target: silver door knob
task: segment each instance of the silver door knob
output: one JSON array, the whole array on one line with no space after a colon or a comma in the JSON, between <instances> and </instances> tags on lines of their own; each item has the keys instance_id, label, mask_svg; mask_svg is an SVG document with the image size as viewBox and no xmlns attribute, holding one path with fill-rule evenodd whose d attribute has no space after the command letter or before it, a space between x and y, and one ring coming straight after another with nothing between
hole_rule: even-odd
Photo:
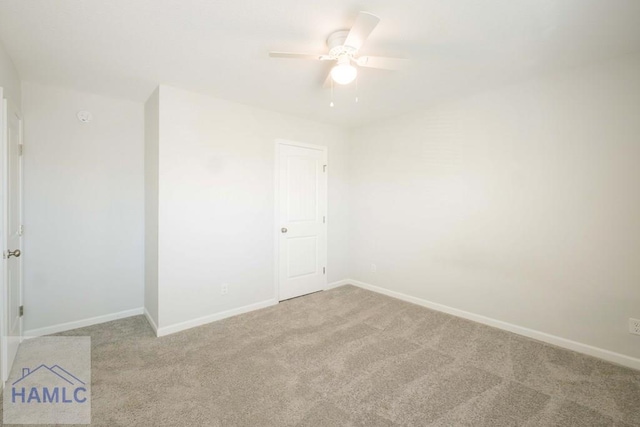
<instances>
[{"instance_id":1,"label":"silver door knob","mask_svg":"<svg viewBox=\"0 0 640 427\"><path fill-rule=\"evenodd\" d=\"M288 231L288 229L284 227L282 229L281 227L281 232L283 233L287 233Z\"/></svg>"},{"instance_id":2,"label":"silver door knob","mask_svg":"<svg viewBox=\"0 0 640 427\"><path fill-rule=\"evenodd\" d=\"M18 249L17 249L13 251L9 250L7 252L7 258L14 257L20 257L21 253L22 252Z\"/></svg>"}]
</instances>

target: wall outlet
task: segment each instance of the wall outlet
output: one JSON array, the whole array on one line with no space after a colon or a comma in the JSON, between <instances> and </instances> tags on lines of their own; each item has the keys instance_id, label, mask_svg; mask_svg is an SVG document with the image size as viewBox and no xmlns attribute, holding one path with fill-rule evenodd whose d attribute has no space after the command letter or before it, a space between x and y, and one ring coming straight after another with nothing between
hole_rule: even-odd
<instances>
[{"instance_id":1,"label":"wall outlet","mask_svg":"<svg viewBox=\"0 0 640 427\"><path fill-rule=\"evenodd\" d=\"M640 335L640 321L639 319L629 318L629 331L631 334L635 334Z\"/></svg>"},{"instance_id":2,"label":"wall outlet","mask_svg":"<svg viewBox=\"0 0 640 427\"><path fill-rule=\"evenodd\" d=\"M227 285L226 283L221 285L221 291L220 289L221 295L227 295L228 293L228 283Z\"/></svg>"},{"instance_id":3,"label":"wall outlet","mask_svg":"<svg viewBox=\"0 0 640 427\"><path fill-rule=\"evenodd\" d=\"M371 266L371 271L372 273L376 273L377 271L377 265L372 263Z\"/></svg>"}]
</instances>

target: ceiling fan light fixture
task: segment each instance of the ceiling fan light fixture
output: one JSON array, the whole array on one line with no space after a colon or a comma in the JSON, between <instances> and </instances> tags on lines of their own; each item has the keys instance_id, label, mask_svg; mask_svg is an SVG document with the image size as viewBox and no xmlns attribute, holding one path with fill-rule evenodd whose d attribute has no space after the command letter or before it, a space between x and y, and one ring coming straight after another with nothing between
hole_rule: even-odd
<instances>
[{"instance_id":1,"label":"ceiling fan light fixture","mask_svg":"<svg viewBox=\"0 0 640 427\"><path fill-rule=\"evenodd\" d=\"M357 75L357 69L349 63L340 63L335 66L331 69L331 79L338 84L345 85L350 83L354 81Z\"/></svg>"},{"instance_id":2,"label":"ceiling fan light fixture","mask_svg":"<svg viewBox=\"0 0 640 427\"><path fill-rule=\"evenodd\" d=\"M399 58L392 58L376 56L357 56L361 48L380 21L379 17L367 12L359 12L351 29L334 31L329 36L326 41L329 52L324 54L318 53L301 53L278 51L270 51L269 56L275 58L293 58L336 62L330 71L329 75L324 81L323 88L333 87L334 83L344 85L352 83L357 77L359 67L389 70L397 70L407 63Z\"/></svg>"}]
</instances>

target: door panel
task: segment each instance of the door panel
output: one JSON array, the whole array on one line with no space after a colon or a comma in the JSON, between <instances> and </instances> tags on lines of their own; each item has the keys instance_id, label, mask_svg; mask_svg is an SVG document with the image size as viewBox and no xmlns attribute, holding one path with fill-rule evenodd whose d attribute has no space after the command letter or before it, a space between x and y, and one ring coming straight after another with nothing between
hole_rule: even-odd
<instances>
[{"instance_id":1,"label":"door panel","mask_svg":"<svg viewBox=\"0 0 640 427\"><path fill-rule=\"evenodd\" d=\"M278 238L278 279L279 299L282 300L321 290L326 286L326 196L327 177L326 168L326 147L300 146L280 142L277 147L278 181L278 207L276 225L279 231Z\"/></svg>"},{"instance_id":2,"label":"door panel","mask_svg":"<svg viewBox=\"0 0 640 427\"><path fill-rule=\"evenodd\" d=\"M318 273L318 240L317 236L306 236L302 237L291 238L287 239L288 265L289 270L288 275L289 278L294 278L306 275Z\"/></svg>"},{"instance_id":3,"label":"door panel","mask_svg":"<svg viewBox=\"0 0 640 427\"><path fill-rule=\"evenodd\" d=\"M294 222L317 221L318 182L317 163L316 159L297 156L288 156L287 179L288 184L287 199L287 217L285 221L290 224Z\"/></svg>"}]
</instances>

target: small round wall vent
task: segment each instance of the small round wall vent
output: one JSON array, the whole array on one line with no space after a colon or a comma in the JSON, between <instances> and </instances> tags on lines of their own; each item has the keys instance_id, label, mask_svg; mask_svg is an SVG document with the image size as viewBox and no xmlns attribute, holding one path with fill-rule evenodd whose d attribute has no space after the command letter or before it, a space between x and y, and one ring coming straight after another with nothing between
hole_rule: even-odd
<instances>
[{"instance_id":1,"label":"small round wall vent","mask_svg":"<svg viewBox=\"0 0 640 427\"><path fill-rule=\"evenodd\" d=\"M88 123L92 121L92 114L88 111L80 111L77 113L77 117L80 122L84 123Z\"/></svg>"}]
</instances>

